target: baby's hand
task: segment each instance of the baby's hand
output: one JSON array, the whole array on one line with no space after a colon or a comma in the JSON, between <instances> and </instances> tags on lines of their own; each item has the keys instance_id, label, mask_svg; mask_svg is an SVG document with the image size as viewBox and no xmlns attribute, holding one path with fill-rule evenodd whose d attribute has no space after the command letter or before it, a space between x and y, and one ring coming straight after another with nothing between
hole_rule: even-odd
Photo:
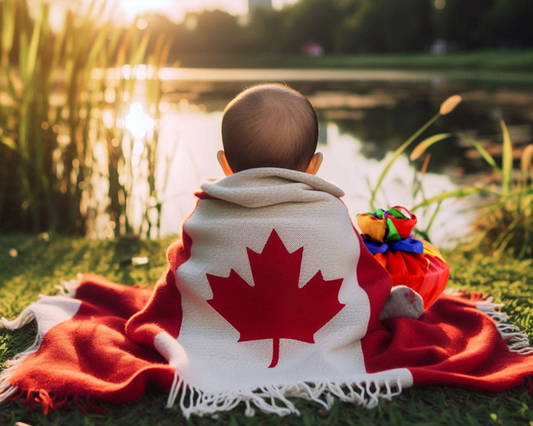
<instances>
[{"instance_id":1,"label":"baby's hand","mask_svg":"<svg viewBox=\"0 0 533 426\"><path fill-rule=\"evenodd\" d=\"M392 290L388 299L384 306L379 318L381 320L396 317L403 317L417 319L422 315L424 307L422 298L417 292L406 286L395 286Z\"/></svg>"}]
</instances>

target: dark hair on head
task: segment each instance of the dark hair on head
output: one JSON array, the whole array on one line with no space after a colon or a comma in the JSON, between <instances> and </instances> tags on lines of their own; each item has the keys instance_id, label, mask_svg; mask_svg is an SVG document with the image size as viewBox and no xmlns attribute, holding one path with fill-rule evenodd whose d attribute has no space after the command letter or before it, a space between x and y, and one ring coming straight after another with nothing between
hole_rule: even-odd
<instances>
[{"instance_id":1,"label":"dark hair on head","mask_svg":"<svg viewBox=\"0 0 533 426\"><path fill-rule=\"evenodd\" d=\"M316 112L309 100L299 92L285 85L279 84L259 84L247 88L225 107L222 123L222 138L227 161L233 172L260 167L276 167L302 171L306 170L316 150L319 130Z\"/></svg>"}]
</instances>

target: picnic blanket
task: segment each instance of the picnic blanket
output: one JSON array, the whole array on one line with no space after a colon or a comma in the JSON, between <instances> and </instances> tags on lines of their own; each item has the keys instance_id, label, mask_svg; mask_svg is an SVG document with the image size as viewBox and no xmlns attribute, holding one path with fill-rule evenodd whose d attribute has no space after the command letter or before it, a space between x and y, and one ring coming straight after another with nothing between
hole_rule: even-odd
<instances>
[{"instance_id":1,"label":"picnic blanket","mask_svg":"<svg viewBox=\"0 0 533 426\"><path fill-rule=\"evenodd\" d=\"M30 406L38 402L46 413L72 399L82 408L96 410L93 400L115 403L134 401L151 385L168 392L167 406L178 403L185 416L213 414L241 406L250 417L257 410L282 415L299 412L289 397L310 399L328 408L338 399L371 407L402 392L402 388L430 384L449 385L487 391L503 391L519 385L533 373L533 350L526 336L499 311L501 305L444 294L417 320L397 317L380 322L378 316L391 290L391 277L366 248L340 199L342 190L318 177L288 170L268 168L245 171L220 180L204 181L195 211L184 224L182 238L168 249L169 267L153 290L126 286L87 274L64 285L62 295L41 297L13 321L2 320L5 327L14 330L35 319L38 331L34 345L14 358L0 375L0 400L23 398Z\"/></svg>"}]
</instances>

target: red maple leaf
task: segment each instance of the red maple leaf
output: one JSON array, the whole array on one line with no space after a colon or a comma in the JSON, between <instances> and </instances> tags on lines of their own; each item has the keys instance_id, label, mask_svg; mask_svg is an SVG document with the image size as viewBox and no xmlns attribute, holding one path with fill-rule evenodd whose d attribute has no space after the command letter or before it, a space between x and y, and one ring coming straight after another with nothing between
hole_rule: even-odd
<instances>
[{"instance_id":1,"label":"red maple leaf","mask_svg":"<svg viewBox=\"0 0 533 426\"><path fill-rule=\"evenodd\" d=\"M206 274L214 297L207 302L240 333L239 342L269 339L273 339L273 357L269 369L278 364L280 339L290 339L314 344L314 334L333 318L345 305L338 302L338 295L343 279L324 280L320 269L302 288L298 287L303 250L303 246L290 254L274 229L261 253L257 253L247 248L254 284L252 287L232 269L227 278Z\"/></svg>"}]
</instances>

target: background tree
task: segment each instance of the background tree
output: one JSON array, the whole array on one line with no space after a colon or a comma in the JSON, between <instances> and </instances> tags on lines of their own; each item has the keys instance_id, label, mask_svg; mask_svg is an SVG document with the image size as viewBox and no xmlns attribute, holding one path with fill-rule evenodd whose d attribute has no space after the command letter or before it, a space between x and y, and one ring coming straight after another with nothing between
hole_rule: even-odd
<instances>
[{"instance_id":1,"label":"background tree","mask_svg":"<svg viewBox=\"0 0 533 426\"><path fill-rule=\"evenodd\" d=\"M204 11L198 14L196 20L196 27L191 30L191 50L195 52L239 52L241 43L243 42L242 29L239 25L236 17L224 11L218 10Z\"/></svg>"},{"instance_id":2,"label":"background tree","mask_svg":"<svg viewBox=\"0 0 533 426\"><path fill-rule=\"evenodd\" d=\"M346 19L346 36L350 39L350 51L363 52L409 52L426 50L432 41L431 14L431 6L428 0L358 0L358 4L354 14Z\"/></svg>"},{"instance_id":3,"label":"background tree","mask_svg":"<svg viewBox=\"0 0 533 426\"><path fill-rule=\"evenodd\" d=\"M344 20L342 3L337 0L305 0L288 7L285 17L285 32L283 50L287 52L297 53L301 52L302 46L309 42L314 42L319 44L324 48L326 53L334 52L334 40L335 28Z\"/></svg>"},{"instance_id":4,"label":"background tree","mask_svg":"<svg viewBox=\"0 0 533 426\"><path fill-rule=\"evenodd\" d=\"M434 11L434 22L436 38L441 38L450 41L458 43L460 47L469 49L483 47L487 45L484 39L484 35L483 26L486 25L488 15L493 7L496 0L436 0ZM514 2L515 0L504 2L508 4Z\"/></svg>"},{"instance_id":5,"label":"background tree","mask_svg":"<svg viewBox=\"0 0 533 426\"><path fill-rule=\"evenodd\" d=\"M282 10L258 8L252 11L250 18L244 34L248 43L249 49L254 52L267 53L273 53L281 51L283 46L283 42L286 32L285 23L286 21L287 9Z\"/></svg>"},{"instance_id":6,"label":"background tree","mask_svg":"<svg viewBox=\"0 0 533 426\"><path fill-rule=\"evenodd\" d=\"M486 43L491 46L502 47L529 47L533 46L533 32L531 28L533 20L533 0L494 0L493 6L484 16L484 21L481 28L482 36Z\"/></svg>"},{"instance_id":7,"label":"background tree","mask_svg":"<svg viewBox=\"0 0 533 426\"><path fill-rule=\"evenodd\" d=\"M254 9L246 21L221 10L188 13L182 23L176 24L164 16L158 15L146 17L149 21L149 29L155 33L172 34L173 40L170 64L186 55L218 55L251 53L255 54L300 53L306 43L313 42L322 45L326 54L337 53L395 53L428 51L435 39L440 38L456 44L461 49L504 47L533 47L533 33L530 29L530 22L533 17L533 0L300 0L296 3L279 10L263 8Z\"/></svg>"}]
</instances>

